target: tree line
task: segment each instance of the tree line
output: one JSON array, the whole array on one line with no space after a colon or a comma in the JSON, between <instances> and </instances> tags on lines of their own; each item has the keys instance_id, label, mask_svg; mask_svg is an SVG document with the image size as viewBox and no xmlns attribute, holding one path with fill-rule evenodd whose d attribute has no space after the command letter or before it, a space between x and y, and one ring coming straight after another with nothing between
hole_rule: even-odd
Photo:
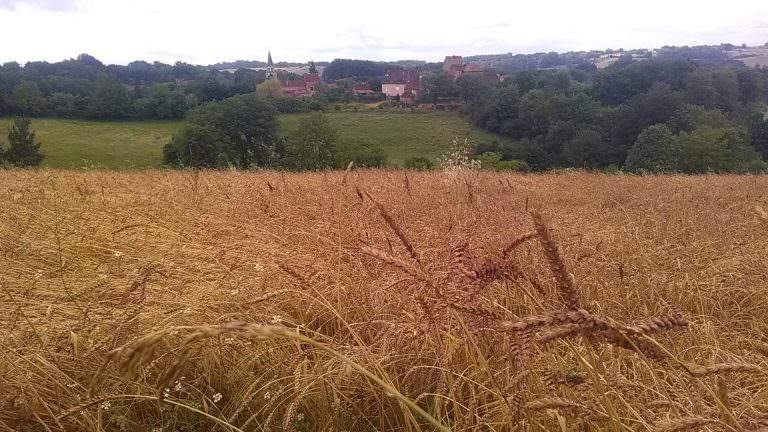
<instances>
[{"instance_id":1,"label":"tree line","mask_svg":"<svg viewBox=\"0 0 768 432\"><path fill-rule=\"evenodd\" d=\"M6 63L0 66L0 116L53 116L65 118L117 120L128 119L170 119L183 118L188 111L200 104L254 91L257 85L265 79L265 72L245 69L229 72L178 62L173 65L137 61L124 65L106 65L86 53L76 58L54 63L44 62L29 62L22 66L15 62Z\"/></svg>"},{"instance_id":2,"label":"tree line","mask_svg":"<svg viewBox=\"0 0 768 432\"><path fill-rule=\"evenodd\" d=\"M476 150L477 154L496 153L503 160L525 161L533 169L567 167L596 168L625 167L636 170L697 172L716 171L755 171L765 169L764 158L768 157L768 124L765 105L768 94L768 69L726 66L714 68L701 66L688 60L649 59L641 61L620 62L599 71L592 65L543 71L522 71L512 74L501 83L475 78L464 77L454 82L444 77L431 79L425 91L435 97L460 95L466 101L463 111L477 126L512 139L506 143L479 143ZM657 152L662 152L667 162L659 163Z\"/></svg>"}]
</instances>

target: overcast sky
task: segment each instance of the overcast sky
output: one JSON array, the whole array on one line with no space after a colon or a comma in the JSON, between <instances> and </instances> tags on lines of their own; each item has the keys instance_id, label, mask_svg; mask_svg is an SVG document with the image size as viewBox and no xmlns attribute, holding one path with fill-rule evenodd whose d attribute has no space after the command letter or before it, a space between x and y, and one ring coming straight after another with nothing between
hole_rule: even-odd
<instances>
[{"instance_id":1,"label":"overcast sky","mask_svg":"<svg viewBox=\"0 0 768 432\"><path fill-rule=\"evenodd\" d=\"M768 0L695 1L683 0L571 0L567 1L459 0L310 1L240 0L0 0L0 62L38 60L59 61L86 52L107 63L126 63L136 59L172 63L176 61L204 64L241 59L265 61L267 49L271 49L275 61L331 60L337 58L441 60L446 54L520 53L617 48L637 48L729 42L736 44L761 45L768 42Z\"/></svg>"}]
</instances>

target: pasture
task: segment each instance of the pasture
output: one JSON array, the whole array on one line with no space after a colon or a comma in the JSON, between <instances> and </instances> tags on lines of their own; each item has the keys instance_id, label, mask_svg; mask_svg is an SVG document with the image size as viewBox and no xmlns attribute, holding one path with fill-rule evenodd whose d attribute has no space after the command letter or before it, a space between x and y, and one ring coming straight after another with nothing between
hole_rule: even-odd
<instances>
[{"instance_id":1,"label":"pasture","mask_svg":"<svg viewBox=\"0 0 768 432\"><path fill-rule=\"evenodd\" d=\"M0 170L0 408L0 430L372 431L549 431L588 430L633 431L760 431L768 422L768 214L768 176L637 176L577 173L533 175L457 171L423 173L382 170L299 174L215 172Z\"/></svg>"},{"instance_id":2,"label":"pasture","mask_svg":"<svg viewBox=\"0 0 768 432\"><path fill-rule=\"evenodd\" d=\"M182 126L183 121L121 121L117 122L56 119L33 119L32 127L42 145L41 150L45 157L42 166L49 168L98 168L122 170L159 168L162 163L162 148ZM435 113L419 114L376 110L372 112L327 112L328 119L338 132L340 140L348 142L378 144L384 149L390 166L401 166L408 157L423 156L435 159L448 149L454 137L467 137L473 140L490 141L501 138L471 126L457 114ZM280 115L281 133L288 134L297 128L299 118L305 114ZM0 123L0 143L6 142L7 131L13 120L9 118L1 118Z\"/></svg>"}]
</instances>

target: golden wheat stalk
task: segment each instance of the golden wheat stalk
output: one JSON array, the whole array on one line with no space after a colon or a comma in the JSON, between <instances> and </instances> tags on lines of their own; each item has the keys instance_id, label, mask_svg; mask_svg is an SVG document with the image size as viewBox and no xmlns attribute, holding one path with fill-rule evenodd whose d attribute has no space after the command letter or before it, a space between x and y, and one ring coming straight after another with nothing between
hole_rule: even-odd
<instances>
[{"instance_id":1,"label":"golden wheat stalk","mask_svg":"<svg viewBox=\"0 0 768 432\"><path fill-rule=\"evenodd\" d=\"M719 420L715 418L696 416L690 416L677 419L660 425L660 430L666 432L679 432L696 429L705 426L712 424L720 424Z\"/></svg>"},{"instance_id":2,"label":"golden wheat stalk","mask_svg":"<svg viewBox=\"0 0 768 432\"><path fill-rule=\"evenodd\" d=\"M555 278L560 293L566 306L572 310L577 310L581 309L581 305L580 294L573 277L568 273L564 258L563 258L558 245L552 237L548 227L543 221L542 216L538 213L531 213L535 228L551 271Z\"/></svg>"},{"instance_id":3,"label":"golden wheat stalk","mask_svg":"<svg viewBox=\"0 0 768 432\"><path fill-rule=\"evenodd\" d=\"M421 262L419 255L417 251L407 236L404 230L396 221L382 204L377 201L367 192L365 193L371 201L375 204L383 218L397 236L412 258L419 263Z\"/></svg>"}]
</instances>

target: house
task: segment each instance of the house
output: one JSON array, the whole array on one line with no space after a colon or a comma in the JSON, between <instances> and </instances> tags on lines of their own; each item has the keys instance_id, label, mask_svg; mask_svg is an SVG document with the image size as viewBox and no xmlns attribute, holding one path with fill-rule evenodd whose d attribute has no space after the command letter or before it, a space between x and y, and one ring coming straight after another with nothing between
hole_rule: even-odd
<instances>
[{"instance_id":1,"label":"house","mask_svg":"<svg viewBox=\"0 0 768 432\"><path fill-rule=\"evenodd\" d=\"M321 78L319 74L315 73L307 73L303 75L303 79L307 90L312 96L315 93L317 85L321 82Z\"/></svg>"},{"instance_id":2,"label":"house","mask_svg":"<svg viewBox=\"0 0 768 432\"><path fill-rule=\"evenodd\" d=\"M285 96L292 97L299 97L310 96L310 92L307 90L307 86L304 80L287 80L283 85L282 91Z\"/></svg>"},{"instance_id":3,"label":"house","mask_svg":"<svg viewBox=\"0 0 768 432\"><path fill-rule=\"evenodd\" d=\"M443 68L443 72L452 76L457 79L463 76L469 76L482 77L485 72L484 66L478 63L473 63L465 64L462 56L447 56L444 61Z\"/></svg>"},{"instance_id":4,"label":"house","mask_svg":"<svg viewBox=\"0 0 768 432\"><path fill-rule=\"evenodd\" d=\"M443 66L443 73L454 74L456 70L462 69L464 64L463 57L459 56L451 55L453 56L446 56Z\"/></svg>"},{"instance_id":5,"label":"house","mask_svg":"<svg viewBox=\"0 0 768 432\"><path fill-rule=\"evenodd\" d=\"M388 98L400 97L408 90L412 91L416 96L420 88L421 73L417 70L397 70L395 71L387 71L385 78L382 84L382 91Z\"/></svg>"},{"instance_id":6,"label":"house","mask_svg":"<svg viewBox=\"0 0 768 432\"><path fill-rule=\"evenodd\" d=\"M371 89L370 84L366 82L367 83L360 84L353 87L353 91L355 95L364 96L374 95L376 93L375 91Z\"/></svg>"},{"instance_id":7,"label":"house","mask_svg":"<svg viewBox=\"0 0 768 432\"><path fill-rule=\"evenodd\" d=\"M400 102L401 102L406 105L411 105L415 103L416 99L416 95L413 90L409 89L406 89L404 93L400 96Z\"/></svg>"},{"instance_id":8,"label":"house","mask_svg":"<svg viewBox=\"0 0 768 432\"><path fill-rule=\"evenodd\" d=\"M283 84L282 92L285 96L292 97L305 97L314 95L317 90L318 84L322 83L319 74L311 74L304 74L302 80L286 80Z\"/></svg>"}]
</instances>

